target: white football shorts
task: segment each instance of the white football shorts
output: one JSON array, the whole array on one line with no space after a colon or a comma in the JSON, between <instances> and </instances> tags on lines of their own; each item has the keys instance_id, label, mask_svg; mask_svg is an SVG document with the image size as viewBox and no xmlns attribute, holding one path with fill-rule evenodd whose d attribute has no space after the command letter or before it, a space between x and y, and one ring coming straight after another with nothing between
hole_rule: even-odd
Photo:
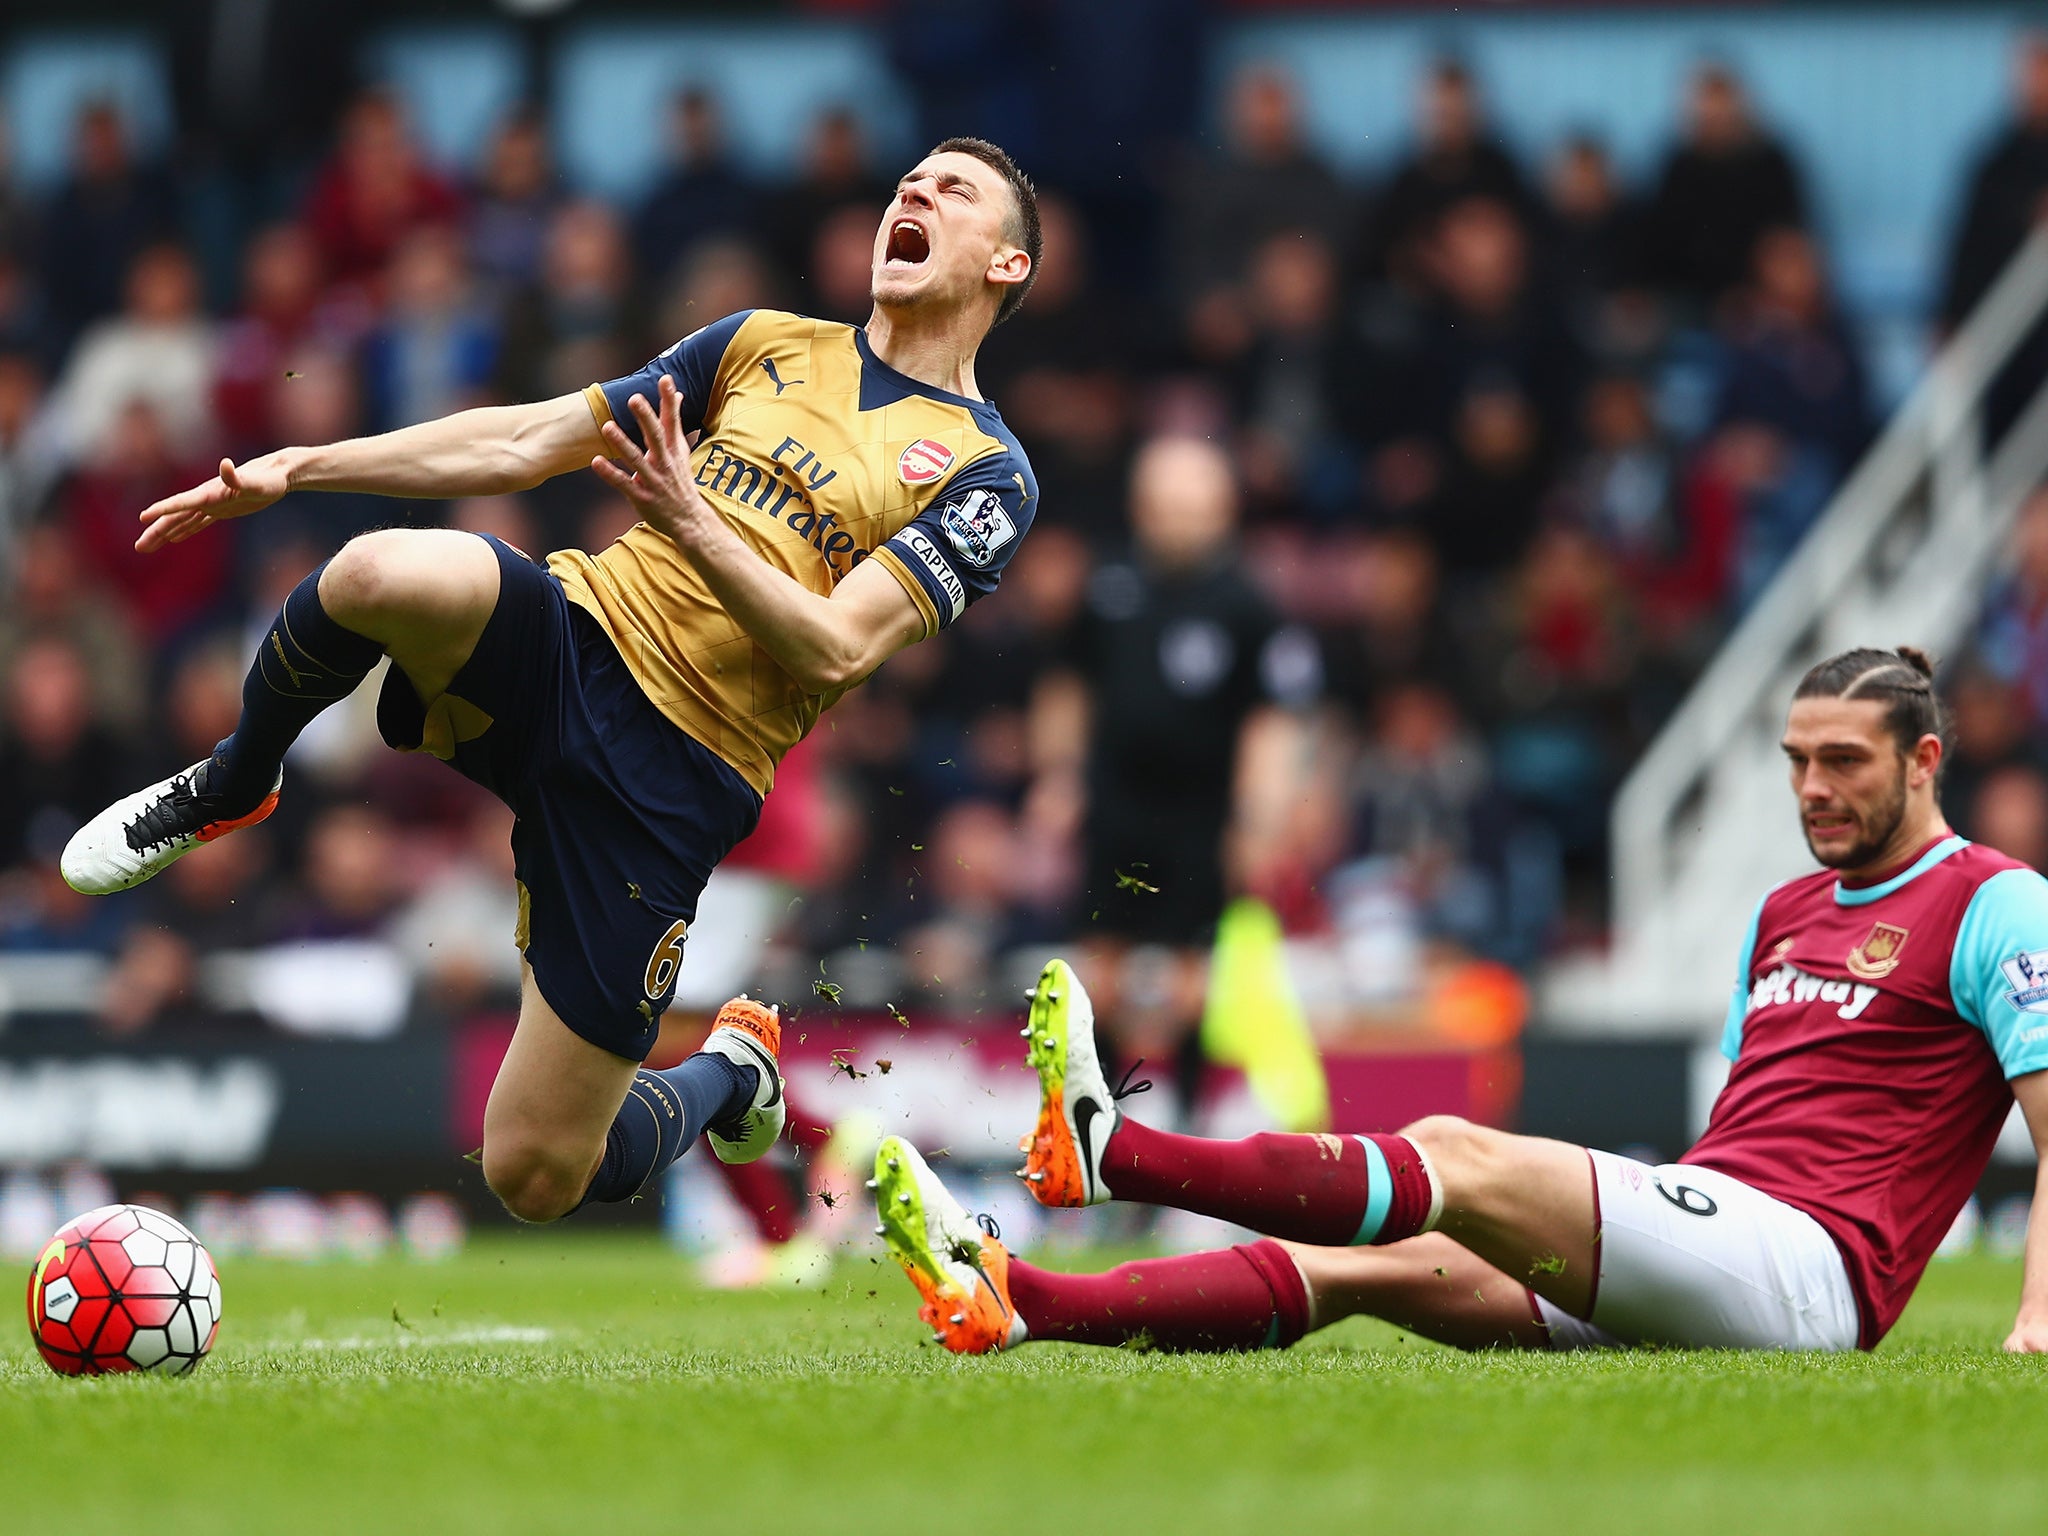
<instances>
[{"instance_id":1,"label":"white football shorts","mask_svg":"<svg viewBox=\"0 0 2048 1536\"><path fill-rule=\"evenodd\" d=\"M1654 1166L1603 1151L1591 1151L1599 1218L1598 1277L1589 1320L1579 1320L1537 1297L1537 1306L1555 1349L1657 1344L1684 1347L1841 1351L1857 1346L1860 1316L1843 1261L1834 1240L1812 1217L1725 1174L1685 1163Z\"/></svg>"}]
</instances>

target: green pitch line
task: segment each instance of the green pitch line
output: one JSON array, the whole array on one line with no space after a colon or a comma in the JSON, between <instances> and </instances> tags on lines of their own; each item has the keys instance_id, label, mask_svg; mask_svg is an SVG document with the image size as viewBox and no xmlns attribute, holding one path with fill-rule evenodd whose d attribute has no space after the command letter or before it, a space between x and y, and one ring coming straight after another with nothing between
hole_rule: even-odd
<instances>
[{"instance_id":1,"label":"green pitch line","mask_svg":"<svg viewBox=\"0 0 2048 1536\"><path fill-rule=\"evenodd\" d=\"M1876 1357L1797 1359L1674 1353L1603 1357L1459 1356L1356 1322L1286 1354L1201 1360L1055 1347L966 1362L921 1345L909 1287L891 1266L845 1265L820 1294L716 1295L693 1289L676 1259L651 1241L535 1235L486 1240L449 1266L298 1267L241 1260L223 1266L229 1322L216 1356L190 1381L63 1382L43 1371L19 1335L0 1343L0 1527L10 1531L337 1532L902 1531L907 1523L974 1536L1010 1531L1265 1531L1564 1532L2039 1532L2048 1506L2048 1362L1997 1355L2019 1282L2017 1266L1981 1260L1936 1266L1894 1340Z\"/></svg>"}]
</instances>

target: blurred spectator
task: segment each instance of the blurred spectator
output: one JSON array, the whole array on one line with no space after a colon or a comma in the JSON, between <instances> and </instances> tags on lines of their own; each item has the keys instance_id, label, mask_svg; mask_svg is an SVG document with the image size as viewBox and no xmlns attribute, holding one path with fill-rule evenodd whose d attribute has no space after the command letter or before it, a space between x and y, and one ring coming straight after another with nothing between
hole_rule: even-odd
<instances>
[{"instance_id":1,"label":"blurred spectator","mask_svg":"<svg viewBox=\"0 0 2048 1536\"><path fill-rule=\"evenodd\" d=\"M279 426L273 409L279 381L291 372L286 355L313 331L322 290L318 250L304 225L283 222L258 231L246 248L240 314L222 330L215 361L215 405L228 450L238 456L266 451L280 444Z\"/></svg>"},{"instance_id":2,"label":"blurred spectator","mask_svg":"<svg viewBox=\"0 0 2048 1536\"><path fill-rule=\"evenodd\" d=\"M961 1013L973 1011L987 1001L995 960L1021 937L1014 924L1014 873L1018 864L1017 828L1005 808L984 800L962 800L946 808L936 819L918 866L929 873L918 890L920 920L905 933L901 944L917 957L911 981L932 1002L950 1005Z\"/></svg>"},{"instance_id":3,"label":"blurred spectator","mask_svg":"<svg viewBox=\"0 0 2048 1536\"><path fill-rule=\"evenodd\" d=\"M1637 595L1646 641L1690 672L1705 661L1732 591L1739 511L1732 496L1688 476L1679 447L1657 422L1647 382L1630 371L1611 371L1598 377L1586 392L1582 428L1584 451L1569 470L1563 506L1584 524L1615 561L1626 587Z\"/></svg>"},{"instance_id":4,"label":"blurred spectator","mask_svg":"<svg viewBox=\"0 0 2048 1536\"><path fill-rule=\"evenodd\" d=\"M1373 276L1387 276L1406 286L1419 286L1427 280L1428 245L1435 238L1437 222L1452 206L1477 198L1499 203L1519 218L1531 204L1520 168L1495 137L1470 68L1455 58L1441 58L1430 67L1421 85L1415 141L1406 157L1397 167L1370 214L1366 269Z\"/></svg>"},{"instance_id":5,"label":"blurred spectator","mask_svg":"<svg viewBox=\"0 0 2048 1536\"><path fill-rule=\"evenodd\" d=\"M496 366L500 341L497 325L478 295L459 235L451 224L420 225L403 238L390 266L387 317L365 339L362 356L362 381L368 428L378 432L421 422L484 402Z\"/></svg>"},{"instance_id":6,"label":"blurred spectator","mask_svg":"<svg viewBox=\"0 0 2048 1536\"><path fill-rule=\"evenodd\" d=\"M1981 150L1969 177L1967 194L1951 237L1947 272L1939 315L1946 326L1960 325L2042 217L2048 192L2048 32L2027 29L2017 40L2012 71L2012 114L2005 127Z\"/></svg>"},{"instance_id":7,"label":"blurred spectator","mask_svg":"<svg viewBox=\"0 0 2048 1536\"><path fill-rule=\"evenodd\" d=\"M1769 426L1802 448L1820 455L1835 480L1844 476L1863 452L1874 426L1860 353L1830 294L1819 251L1810 235L1796 228L1776 228L1759 235L1754 247L1751 284L1726 328L1729 356L1716 416L1718 422L1755 421Z\"/></svg>"},{"instance_id":8,"label":"blurred spectator","mask_svg":"<svg viewBox=\"0 0 2048 1536\"><path fill-rule=\"evenodd\" d=\"M1996 583L1985 604L1975 649L1991 673L2019 691L2025 715L2034 734L2048 736L2048 486L2032 492L2018 514L2005 575Z\"/></svg>"},{"instance_id":9,"label":"blurred spectator","mask_svg":"<svg viewBox=\"0 0 2048 1536\"><path fill-rule=\"evenodd\" d=\"M1514 566L1534 534L1548 481L1543 430L1531 398L1507 377L1476 378L1454 414L1442 482L1423 520L1446 575L1470 595L1470 582Z\"/></svg>"},{"instance_id":10,"label":"blurred spectator","mask_svg":"<svg viewBox=\"0 0 2048 1536\"><path fill-rule=\"evenodd\" d=\"M43 522L26 529L19 542L8 603L0 611L0 667L11 665L11 659L32 640L47 636L61 637L85 660L92 693L94 719L124 738L141 726L144 712L143 670L129 614L81 566L74 541L61 526Z\"/></svg>"},{"instance_id":11,"label":"blurred spectator","mask_svg":"<svg viewBox=\"0 0 2048 1536\"><path fill-rule=\"evenodd\" d=\"M872 310L872 279L874 242L878 215L871 210L849 205L835 212L819 227L812 242L808 283L803 307L822 318L838 320L857 325L864 324Z\"/></svg>"},{"instance_id":12,"label":"blurred spectator","mask_svg":"<svg viewBox=\"0 0 2048 1536\"><path fill-rule=\"evenodd\" d=\"M182 247L159 243L140 252L127 276L124 311L91 327L80 340L54 390L50 404L63 453L71 463L101 458L120 420L139 404L153 415L167 454L187 461L204 456L216 445L217 428L212 408L217 329L201 310L197 270Z\"/></svg>"},{"instance_id":13,"label":"blurred spectator","mask_svg":"<svg viewBox=\"0 0 2048 1536\"><path fill-rule=\"evenodd\" d=\"M2048 210L2048 32L2034 26L2017 37L2012 69L2012 119L1981 152L1971 173L1961 213L1952 235L1939 315L1942 325L1950 330L1962 324ZM1984 413L1987 435L1995 441L2017 418L2048 374L2048 325L2037 323L2023 340L1987 394Z\"/></svg>"},{"instance_id":14,"label":"blurred spectator","mask_svg":"<svg viewBox=\"0 0 2048 1536\"><path fill-rule=\"evenodd\" d=\"M658 284L664 281L697 241L748 233L759 195L729 157L722 114L716 97L704 87L691 87L681 92L672 105L670 163L640 206L634 220L634 241L644 272ZM870 227L880 214L870 209Z\"/></svg>"},{"instance_id":15,"label":"blurred spectator","mask_svg":"<svg viewBox=\"0 0 2048 1536\"><path fill-rule=\"evenodd\" d=\"M1946 817L1957 832L1980 841L1975 818L1980 792L1991 778L2014 767L2037 772L2048 766L2038 739L2032 731L2025 696L2013 682L1998 676L1973 655L1968 655L1945 673L1942 690L1949 709L1952 740L1941 766L1940 799Z\"/></svg>"},{"instance_id":16,"label":"blurred spectator","mask_svg":"<svg viewBox=\"0 0 2048 1536\"><path fill-rule=\"evenodd\" d=\"M0 825L0 867L26 861L39 849L58 848L86 819L120 794L131 771L118 742L96 718L86 657L63 637L52 634L29 640L10 654L5 675L5 730L0 732L0 787L10 814Z\"/></svg>"},{"instance_id":17,"label":"blurred spectator","mask_svg":"<svg viewBox=\"0 0 2048 1536\"><path fill-rule=\"evenodd\" d=\"M523 961L513 939L519 916L510 842L513 815L494 799L478 802L459 848L424 883L392 923L391 939L416 975L422 992L441 1008L458 1011L490 1005L517 1007Z\"/></svg>"},{"instance_id":18,"label":"blurred spectator","mask_svg":"<svg viewBox=\"0 0 2048 1536\"><path fill-rule=\"evenodd\" d=\"M12 585L16 546L24 531L41 510L58 468L47 433L39 430L38 413L43 393L41 372L32 359L19 353L0 352L0 592Z\"/></svg>"},{"instance_id":19,"label":"blurred spectator","mask_svg":"<svg viewBox=\"0 0 2048 1536\"><path fill-rule=\"evenodd\" d=\"M5 122L0 122L0 260L27 262L34 256L37 232L36 211L28 195L16 182L11 140Z\"/></svg>"},{"instance_id":20,"label":"blurred spectator","mask_svg":"<svg viewBox=\"0 0 2048 1536\"><path fill-rule=\"evenodd\" d=\"M1343 237L1350 220L1351 194L1328 165L1305 143L1298 94L1294 81L1279 65L1261 62L1244 67L1226 85L1223 152L1188 164L1173 193L1169 239L1175 292L1197 339L1219 326L1232 326L1243 301L1238 291L1258 246L1282 230L1310 230L1332 241Z\"/></svg>"},{"instance_id":21,"label":"blurred spectator","mask_svg":"<svg viewBox=\"0 0 2048 1536\"><path fill-rule=\"evenodd\" d=\"M164 648L195 624L217 614L233 571L236 541L233 530L215 530L211 536L186 540L145 555L135 550L139 510L207 478L214 465L177 452L153 403L132 397L105 434L92 461L73 476L60 499L61 514L89 576L115 596L148 645Z\"/></svg>"},{"instance_id":22,"label":"blurred spectator","mask_svg":"<svg viewBox=\"0 0 2048 1536\"><path fill-rule=\"evenodd\" d=\"M1455 697L1466 688L1467 661L1447 620L1438 562L1431 543L1417 530L1389 530L1338 545L1327 539L1317 539L1306 552L1314 574L1328 584L1313 602L1322 623L1317 632L1330 692L1357 720L1370 718L1388 691L1415 683L1439 686ZM1311 601L1304 591L1294 604L1297 612Z\"/></svg>"},{"instance_id":23,"label":"blurred spectator","mask_svg":"<svg viewBox=\"0 0 2048 1536\"><path fill-rule=\"evenodd\" d=\"M1445 208L1436 223L1426 256L1434 300L1423 339L1429 361L1421 408L1436 414L1422 423L1424 430L1440 434L1476 384L1507 382L1529 399L1545 435L1545 449L1553 452L1566 435L1583 376L1584 357L1557 309L1535 285L1528 225L1503 201L1478 196Z\"/></svg>"},{"instance_id":24,"label":"blurred spectator","mask_svg":"<svg viewBox=\"0 0 2048 1536\"><path fill-rule=\"evenodd\" d=\"M329 280L364 284L376 280L409 234L425 226L447 225L458 213L458 197L450 185L425 165L397 97L381 89L360 94L344 116L337 146L315 180L305 208L305 221L321 251Z\"/></svg>"},{"instance_id":25,"label":"blurred spectator","mask_svg":"<svg viewBox=\"0 0 2048 1536\"><path fill-rule=\"evenodd\" d=\"M1744 600L1760 592L1824 509L1827 499L1853 466L1874 430L1862 362L1846 326L1835 311L1812 239L1797 228L1767 230L1754 244L1753 284L1728 310L1726 367L1714 415L1723 461L1738 464L1731 474L1744 502L1738 580Z\"/></svg>"},{"instance_id":26,"label":"blurred spectator","mask_svg":"<svg viewBox=\"0 0 2048 1536\"><path fill-rule=\"evenodd\" d=\"M852 207L865 213L871 225L889 198L890 184L875 172L861 119L848 107L833 106L821 111L812 121L806 137L801 166L795 179L774 191L760 232L769 254L786 281L800 280L807 271L814 233L838 211Z\"/></svg>"},{"instance_id":27,"label":"blurred spectator","mask_svg":"<svg viewBox=\"0 0 2048 1536\"><path fill-rule=\"evenodd\" d=\"M1121 518L1123 465L1136 407L1135 375L1144 363L1139 332L1126 305L1106 293L1096 279L1090 235L1070 204L1056 194L1045 193L1039 203L1044 250L1028 302L989 336L976 359L976 378L984 394L1001 406L1006 423L1032 445L1031 454L1044 510L1037 528L1049 520L1064 521L1104 541Z\"/></svg>"},{"instance_id":28,"label":"blurred spectator","mask_svg":"<svg viewBox=\"0 0 2048 1536\"><path fill-rule=\"evenodd\" d=\"M174 233L177 212L172 193L173 182L161 167L138 165L132 157L127 128L115 104L97 100L83 107L76 122L72 172L49 204L41 245L42 286L65 340L118 306L136 260L147 246Z\"/></svg>"},{"instance_id":29,"label":"blurred spectator","mask_svg":"<svg viewBox=\"0 0 2048 1536\"><path fill-rule=\"evenodd\" d=\"M1546 179L1548 260L1561 298L1570 308L1576 333L1584 345L1629 344L1637 339L1622 333L1628 316L1614 313L1616 297L1640 283L1640 213L1620 179L1603 141L1583 132L1566 138L1551 158Z\"/></svg>"},{"instance_id":30,"label":"blurred spectator","mask_svg":"<svg viewBox=\"0 0 2048 1536\"><path fill-rule=\"evenodd\" d=\"M1304 498L1327 513L1348 511L1355 499L1335 452L1328 392L1331 376L1341 366L1336 334L1337 258L1331 242L1310 231L1285 231L1270 238L1255 252L1246 284L1250 342L1229 372L1234 416L1241 426L1237 458L1251 503L1291 513Z\"/></svg>"},{"instance_id":31,"label":"blurred spectator","mask_svg":"<svg viewBox=\"0 0 2048 1536\"><path fill-rule=\"evenodd\" d=\"M1970 820L1975 828L1975 839L2040 871L2048 871L2048 779L2039 767L2015 765L2002 768L1990 775L1977 790L1971 805Z\"/></svg>"},{"instance_id":32,"label":"blurred spectator","mask_svg":"<svg viewBox=\"0 0 2048 1536\"><path fill-rule=\"evenodd\" d=\"M687 333L681 332L658 341L653 337L643 297L637 285L623 224L617 213L604 203L586 199L561 206L550 219L537 279L516 290L505 312L505 339L498 366L498 391L509 400L549 398L632 371L653 351Z\"/></svg>"},{"instance_id":33,"label":"blurred spectator","mask_svg":"<svg viewBox=\"0 0 2048 1536\"><path fill-rule=\"evenodd\" d=\"M735 237L699 242L675 269L661 304L656 326L663 347L709 323L742 310L772 305L775 298L771 272L758 250L747 241ZM863 322L867 317L867 306L863 306L857 318ZM871 212L866 219L871 234L875 220Z\"/></svg>"},{"instance_id":34,"label":"blurred spectator","mask_svg":"<svg viewBox=\"0 0 2048 1536\"><path fill-rule=\"evenodd\" d=\"M389 821L379 813L356 805L321 812L309 829L300 889L282 903L277 933L281 941L252 957L248 984L257 1009L275 1025L293 1033L373 1038L396 1031L404 1022L412 994L412 975L397 947L384 935L400 898L398 847Z\"/></svg>"},{"instance_id":35,"label":"blurred spectator","mask_svg":"<svg viewBox=\"0 0 2048 1536\"><path fill-rule=\"evenodd\" d=\"M1667 156L1644 220L1645 275L1690 301L1709 306L1750 277L1756 239L1769 228L1804 225L1806 208L1801 176L1789 153L1756 119L1743 83L1728 65L1712 62L1698 69L1691 80L1684 136Z\"/></svg>"},{"instance_id":36,"label":"blurred spectator","mask_svg":"<svg viewBox=\"0 0 2048 1536\"><path fill-rule=\"evenodd\" d=\"M270 425L269 436L251 443L260 452L287 445L321 445L359 435L363 427L360 388L355 358L338 346L308 339L283 354L269 382L265 413ZM309 540L305 563L293 574L293 583L355 533L414 516L408 503L352 492L291 493L260 518L250 520L236 531L244 549L254 553ZM263 608L264 624L278 603ZM280 602L290 587L276 594Z\"/></svg>"},{"instance_id":37,"label":"blurred spectator","mask_svg":"<svg viewBox=\"0 0 2048 1536\"><path fill-rule=\"evenodd\" d=\"M267 827L206 844L178 861L142 894L147 918L126 934L100 1002L102 1026L119 1035L155 1028L217 1025L226 1017L248 1018L247 1010L225 1007L221 998L204 986L204 965L215 957L253 950L269 941L275 917L274 884L268 879L273 845Z\"/></svg>"},{"instance_id":38,"label":"blurred spectator","mask_svg":"<svg viewBox=\"0 0 2048 1536\"><path fill-rule=\"evenodd\" d=\"M1370 1002L1394 1002L1416 994L1425 986L1430 943L1448 941L1466 952L1523 965L1534 959L1555 915L1555 867L1541 837L1518 825L1508 801L1493 782L1487 749L1446 693L1416 683L1393 689L1377 707L1352 772L1350 797L1352 820L1347 859L1326 882L1352 992Z\"/></svg>"},{"instance_id":39,"label":"blurred spectator","mask_svg":"<svg viewBox=\"0 0 2048 1536\"><path fill-rule=\"evenodd\" d=\"M155 8L168 14L172 93L186 155L267 196L283 178L306 167L323 148L353 84L357 39L371 9L351 0L307 0L251 5L245 0L172 0ZM251 210L266 217L274 208Z\"/></svg>"},{"instance_id":40,"label":"blurred spectator","mask_svg":"<svg viewBox=\"0 0 2048 1536\"><path fill-rule=\"evenodd\" d=\"M59 340L28 258L0 251L0 351L19 354L41 365L57 355Z\"/></svg>"},{"instance_id":41,"label":"blurred spectator","mask_svg":"<svg viewBox=\"0 0 2048 1536\"><path fill-rule=\"evenodd\" d=\"M544 246L561 196L549 148L547 124L537 111L527 107L515 113L500 125L487 148L478 181L471 198L468 223L470 258L483 281L495 291L508 293L540 278Z\"/></svg>"},{"instance_id":42,"label":"blurred spectator","mask_svg":"<svg viewBox=\"0 0 2048 1536\"><path fill-rule=\"evenodd\" d=\"M1518 804L1542 817L1587 879L1603 878L1608 803L1619 774L1627 705L1625 688L1634 659L1634 605L1607 553L1587 531L1565 521L1544 526L1502 592L1491 618L1498 627L1486 646L1492 659L1491 693L1481 701L1493 730L1497 779Z\"/></svg>"},{"instance_id":43,"label":"blurred spectator","mask_svg":"<svg viewBox=\"0 0 2048 1536\"><path fill-rule=\"evenodd\" d=\"M1084 690L1087 700L1084 920L1076 925L1098 953L1089 974L1104 975L1107 1030L1126 1053L1175 1056L1199 1010L1203 956L1226 898L1223 852L1246 731L1267 705L1306 703L1319 688L1319 666L1312 643L1300 630L1283 628L1233 559L1239 496L1229 458L1214 444L1182 437L1156 440L1140 451L1131 474L1130 511L1135 544L1131 562L1108 565L1096 572L1071 654L1073 674L1061 687ZM1132 969L1124 964L1133 945L1155 951Z\"/></svg>"}]
</instances>

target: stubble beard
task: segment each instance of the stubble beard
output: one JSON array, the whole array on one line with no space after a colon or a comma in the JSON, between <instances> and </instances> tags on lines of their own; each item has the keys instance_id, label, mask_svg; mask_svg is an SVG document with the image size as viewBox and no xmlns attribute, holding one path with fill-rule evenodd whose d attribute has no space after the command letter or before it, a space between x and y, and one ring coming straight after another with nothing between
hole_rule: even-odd
<instances>
[{"instance_id":1,"label":"stubble beard","mask_svg":"<svg viewBox=\"0 0 2048 1536\"><path fill-rule=\"evenodd\" d=\"M1845 850L1833 854L1825 853L1814 845L1811 833L1802 827L1811 853L1823 867L1838 869L1855 869L1869 864L1881 855L1897 833L1906 815L1907 801L1905 774L1902 770L1896 777L1890 793L1866 812L1856 814L1863 836Z\"/></svg>"}]
</instances>

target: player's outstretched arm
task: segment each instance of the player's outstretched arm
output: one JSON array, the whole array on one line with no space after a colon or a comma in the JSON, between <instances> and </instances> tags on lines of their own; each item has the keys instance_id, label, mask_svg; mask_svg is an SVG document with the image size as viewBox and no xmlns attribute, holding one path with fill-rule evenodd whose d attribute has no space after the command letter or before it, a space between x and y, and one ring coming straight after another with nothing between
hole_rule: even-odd
<instances>
[{"instance_id":1,"label":"player's outstretched arm","mask_svg":"<svg viewBox=\"0 0 2048 1536\"><path fill-rule=\"evenodd\" d=\"M693 481L688 446L680 421L680 396L671 377L660 381L660 412L637 393L629 401L648 447L643 452L614 421L602 427L602 442L610 457L597 456L590 467L631 501L649 523L669 537L693 563L729 615L809 693L820 694L848 687L866 677L893 653L924 637L924 622L911 598L887 571L871 560L854 568L828 597L818 595L760 558L701 496Z\"/></svg>"},{"instance_id":2,"label":"player's outstretched arm","mask_svg":"<svg viewBox=\"0 0 2048 1536\"><path fill-rule=\"evenodd\" d=\"M315 447L284 448L238 465L225 458L215 479L158 502L141 512L142 530L135 547L145 552L187 539L214 523L260 511L293 489L332 490L417 498L444 498L518 491L582 466L602 445L590 407L580 393L529 404L478 408L382 434Z\"/></svg>"},{"instance_id":3,"label":"player's outstretched arm","mask_svg":"<svg viewBox=\"0 0 2048 1536\"><path fill-rule=\"evenodd\" d=\"M2012 1086L2032 1136L2038 1160L2037 1183L2028 1230L2021 1299L2015 1324L2004 1345L2009 1352L2048 1353L2048 1071L2038 1071L2013 1079Z\"/></svg>"}]
</instances>

